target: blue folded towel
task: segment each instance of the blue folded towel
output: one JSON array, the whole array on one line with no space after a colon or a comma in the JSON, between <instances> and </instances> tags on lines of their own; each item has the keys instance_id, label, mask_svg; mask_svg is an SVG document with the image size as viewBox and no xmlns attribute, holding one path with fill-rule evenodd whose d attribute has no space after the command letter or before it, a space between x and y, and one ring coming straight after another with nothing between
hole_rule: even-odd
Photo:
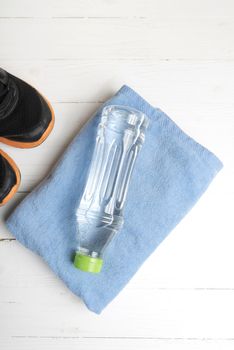
<instances>
[{"instance_id":1,"label":"blue folded towel","mask_svg":"<svg viewBox=\"0 0 234 350\"><path fill-rule=\"evenodd\" d=\"M98 314L112 300L129 281L143 263L160 243L188 212L207 188L214 177L223 166L216 156L188 136L164 113L159 109L153 107L129 87L123 86L114 97L107 101L104 105L114 104L131 106L145 113L150 118L150 125L147 131L145 142L138 157L131 181L124 212L125 222L124 227L107 249L105 255L105 261L102 272L96 275L83 272L74 268L72 260L76 245L75 235L76 231L75 218L75 211L85 180L95 141L96 128L99 121L103 106L81 131L68 148L52 174L24 200L7 220L7 226L14 236L24 245L42 257L56 274L63 280L70 290L82 299L90 310Z\"/></svg>"}]
</instances>

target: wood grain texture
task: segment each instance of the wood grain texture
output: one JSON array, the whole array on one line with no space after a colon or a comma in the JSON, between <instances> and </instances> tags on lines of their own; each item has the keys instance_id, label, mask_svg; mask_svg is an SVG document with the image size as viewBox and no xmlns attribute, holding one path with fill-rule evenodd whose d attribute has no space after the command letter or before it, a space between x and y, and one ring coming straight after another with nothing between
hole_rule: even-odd
<instances>
[{"instance_id":1,"label":"wood grain texture","mask_svg":"<svg viewBox=\"0 0 234 350\"><path fill-rule=\"evenodd\" d=\"M234 310L233 300L234 290L230 289L222 290L182 288L181 289L171 288L164 289L134 281L130 282L124 290L100 316L87 311L81 301L68 291L62 283L54 277L45 264L31 252L21 247L15 242L9 242L1 247L1 253L5 262L5 267L1 275L1 316L4 321L5 336L27 336L60 337L64 335L68 337L113 337L126 338L130 337L143 338L206 338L230 339L233 334ZM17 273L15 259L11 258L17 256L20 262L17 266ZM222 324L228 313L229 317L225 327ZM39 304L36 300L40 300Z\"/></svg>"},{"instance_id":2,"label":"wood grain texture","mask_svg":"<svg viewBox=\"0 0 234 350\"><path fill-rule=\"evenodd\" d=\"M232 0L197 0L196 2L184 0L144 0L146 1L138 0L94 0L68 0L64 1L50 0L42 0L38 2L26 0L21 0L19 7L18 0L8 0L1 8L1 17L5 18L20 17L26 18L31 17L36 18L41 17L45 18L49 17L63 17L67 18L74 17L83 18L81 17L102 18L123 18L130 17L134 18L138 17L142 18L147 17L158 19L172 18L216 18L216 19L233 17L233 4Z\"/></svg>"},{"instance_id":3,"label":"wood grain texture","mask_svg":"<svg viewBox=\"0 0 234 350\"><path fill-rule=\"evenodd\" d=\"M232 20L218 21L212 18L175 18L156 20L150 18L136 19L126 18L108 19L97 18L93 19L67 18L0 18L0 29L2 34L0 37L1 57L9 60L13 58L24 59L69 59L86 59L90 58L94 60L106 58L111 59L119 59L134 58L143 59L147 58L164 60L169 59L188 60L195 59L199 60L204 59L224 59L229 60L234 58L233 38L234 24ZM15 45L15 42L20 42L20 45Z\"/></svg>"},{"instance_id":4,"label":"wood grain texture","mask_svg":"<svg viewBox=\"0 0 234 350\"><path fill-rule=\"evenodd\" d=\"M205 350L218 350L222 349L229 350L233 350L233 343L232 339L228 340L216 339L218 340L210 339L193 339L161 338L157 339L135 338L131 339L115 338L94 338L70 337L72 338L64 337L32 337L28 336L16 337L12 336L11 339L6 338L1 342L5 349L12 348L10 349L25 350L30 350L32 349L37 350L44 348L54 350L62 350L66 349L75 350L80 349L84 350L97 349L110 350L108 349L119 350L119 349L126 350L134 350L143 348L149 350L180 350L198 350L196 349Z\"/></svg>"},{"instance_id":5,"label":"wood grain texture","mask_svg":"<svg viewBox=\"0 0 234 350\"><path fill-rule=\"evenodd\" d=\"M233 96L234 74L234 4L232 0L200 0L196 1L172 0L94 0L44 0L40 1L22 0L0 0L0 66L32 84L51 101L55 110L56 120L54 131L43 145L33 150L22 150L1 146L19 165L22 175L22 182L19 192L9 204L0 210L0 349L9 350L46 349L124 349L199 350L234 349L233 308L234 287L233 270L234 259L233 250L234 157L234 103ZM100 316L90 313L81 302L57 279L40 258L20 245L6 228L4 223L5 219L18 203L49 173L68 144L103 101L112 96L125 83L134 88L152 104L164 110L186 132L218 155L224 163L224 168L193 210L174 230L142 267L126 288Z\"/></svg>"}]
</instances>

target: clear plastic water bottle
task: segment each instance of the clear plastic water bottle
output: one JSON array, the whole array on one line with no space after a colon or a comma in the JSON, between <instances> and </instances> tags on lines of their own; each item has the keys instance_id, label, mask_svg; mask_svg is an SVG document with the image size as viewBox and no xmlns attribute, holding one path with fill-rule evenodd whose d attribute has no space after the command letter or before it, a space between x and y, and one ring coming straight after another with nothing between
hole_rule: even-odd
<instances>
[{"instance_id":1,"label":"clear plastic water bottle","mask_svg":"<svg viewBox=\"0 0 234 350\"><path fill-rule=\"evenodd\" d=\"M123 208L125 201L132 172L137 156L144 141L145 133L148 123L148 118L141 112L132 108L123 106L111 105L104 108L102 114L100 122L98 126L95 145L85 187L78 207L76 212L77 222L77 237L78 245L74 262L75 267L87 272L100 273L103 262L102 256L105 249L114 236L121 228L123 224Z\"/></svg>"}]
</instances>

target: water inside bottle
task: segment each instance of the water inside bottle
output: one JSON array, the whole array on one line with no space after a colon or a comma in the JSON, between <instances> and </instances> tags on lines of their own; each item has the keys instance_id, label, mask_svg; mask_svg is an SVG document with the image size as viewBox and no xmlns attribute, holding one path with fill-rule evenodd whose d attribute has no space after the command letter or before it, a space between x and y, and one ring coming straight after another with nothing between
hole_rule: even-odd
<instances>
[{"instance_id":1,"label":"water inside bottle","mask_svg":"<svg viewBox=\"0 0 234 350\"><path fill-rule=\"evenodd\" d=\"M147 117L142 113L134 109L123 106L109 106L104 108L97 132L96 141L86 183L85 189L80 201L76 214L77 215L79 251L84 254L87 254L93 257L101 256L105 248L113 237L121 228L123 224L123 217L122 213L133 168L135 161L144 140L145 130L148 124Z\"/></svg>"}]
</instances>

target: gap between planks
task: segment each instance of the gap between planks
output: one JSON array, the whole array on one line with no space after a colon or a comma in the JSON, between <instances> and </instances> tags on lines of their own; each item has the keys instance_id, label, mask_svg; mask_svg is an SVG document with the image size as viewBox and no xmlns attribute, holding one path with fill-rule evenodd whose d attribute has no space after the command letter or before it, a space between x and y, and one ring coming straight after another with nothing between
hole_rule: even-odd
<instances>
[{"instance_id":1,"label":"gap between planks","mask_svg":"<svg viewBox=\"0 0 234 350\"><path fill-rule=\"evenodd\" d=\"M220 338L204 337L198 338L200 337L184 337L186 338L180 337L131 337L133 336L127 337L120 337L106 336L108 337L100 336L101 337L96 336L92 337L86 336L37 336L17 335L12 335L11 338L17 338L38 339L129 339L144 340L148 339L157 340L181 341L234 341L234 337L226 338Z\"/></svg>"},{"instance_id":2,"label":"gap between planks","mask_svg":"<svg viewBox=\"0 0 234 350\"><path fill-rule=\"evenodd\" d=\"M69 19L88 20L95 20L99 19L104 20L120 20L118 19L125 20L135 20L133 19L140 20L146 20L151 19L151 17L139 16L93 16L50 16L46 17L42 16L0 16L0 19L7 19L5 20L12 19L20 19L18 20L25 19L33 20L42 19Z\"/></svg>"},{"instance_id":3,"label":"gap between planks","mask_svg":"<svg viewBox=\"0 0 234 350\"><path fill-rule=\"evenodd\" d=\"M179 62L190 63L221 63L234 62L234 58L195 58L197 59L189 58L179 58L181 57L173 58L166 57L164 58L156 58L149 56L145 57L120 57L118 58L110 57L105 60L108 62L130 62L135 61L151 63L151 62L158 63L166 62L175 63ZM95 58L89 57L88 59L80 57L72 58L60 57L49 57L47 58L41 57L38 61L44 62L49 61L66 61L70 62L74 61L87 62L87 61L92 62L103 61L103 58ZM36 60L32 58L23 58L19 57L16 62L35 62ZM17 60L14 58L3 58L0 62L13 62Z\"/></svg>"}]
</instances>

